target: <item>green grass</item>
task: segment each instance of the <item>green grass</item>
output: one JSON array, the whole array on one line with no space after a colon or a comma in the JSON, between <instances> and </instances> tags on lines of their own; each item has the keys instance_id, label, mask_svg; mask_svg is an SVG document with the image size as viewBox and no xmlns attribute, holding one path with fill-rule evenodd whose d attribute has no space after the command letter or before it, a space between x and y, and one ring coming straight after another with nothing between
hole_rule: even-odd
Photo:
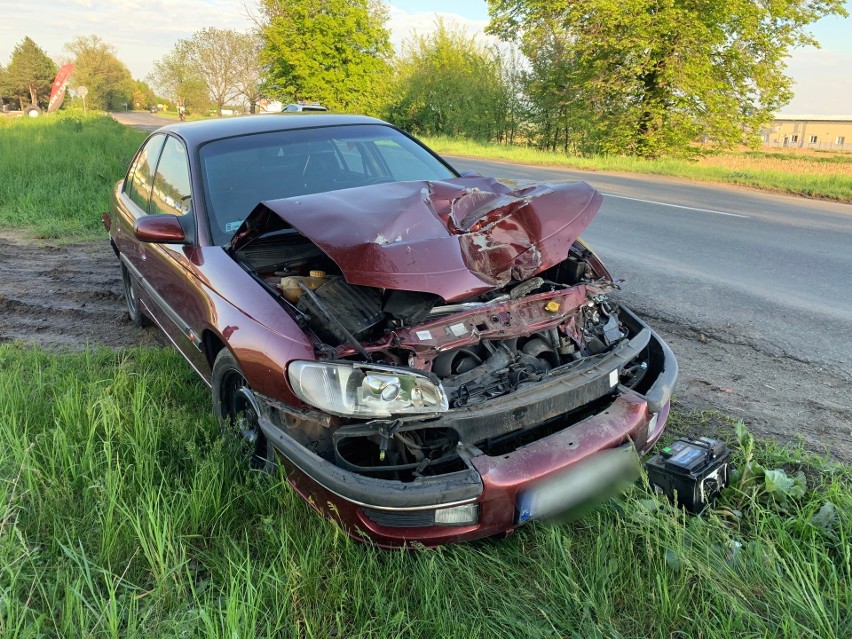
<instances>
[{"instance_id":1,"label":"green grass","mask_svg":"<svg viewBox=\"0 0 852 639\"><path fill-rule=\"evenodd\" d=\"M209 392L172 349L52 353L11 344L0 345L0 551L0 637L488 637L850 637L850 556L852 471L804 458L795 450L757 448L756 458L766 464L806 469L812 478L809 491L781 506L758 490L728 491L727 506L705 517L683 516L641 489L573 524L531 524L503 541L488 540L430 551L386 552L356 543L318 516L278 479L240 469L219 441L209 405ZM707 416L676 415L675 429L700 428ZM811 520L829 500L839 516L817 525Z\"/></svg>"},{"instance_id":2,"label":"green grass","mask_svg":"<svg viewBox=\"0 0 852 639\"><path fill-rule=\"evenodd\" d=\"M71 241L102 238L101 213L107 210L111 190L116 181L122 178L132 157L146 134L119 124L106 115L60 112L35 119L25 118L0 118L0 227L20 229L30 236Z\"/></svg>"},{"instance_id":3,"label":"green grass","mask_svg":"<svg viewBox=\"0 0 852 639\"><path fill-rule=\"evenodd\" d=\"M518 145L510 146L441 137L423 137L423 141L439 153L527 164L552 166L590 171L651 174L733 184L806 196L852 202L852 173L848 172L852 156L829 156L831 160L816 155L733 152L711 155L696 162L680 159L663 159L649 160L620 156L577 157Z\"/></svg>"}]
</instances>

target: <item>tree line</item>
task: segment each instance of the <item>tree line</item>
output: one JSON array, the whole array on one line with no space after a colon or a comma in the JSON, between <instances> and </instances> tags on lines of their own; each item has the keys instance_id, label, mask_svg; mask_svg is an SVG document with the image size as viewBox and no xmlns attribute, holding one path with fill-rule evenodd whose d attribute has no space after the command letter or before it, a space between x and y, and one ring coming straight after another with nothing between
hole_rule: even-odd
<instances>
[{"instance_id":1,"label":"tree line","mask_svg":"<svg viewBox=\"0 0 852 639\"><path fill-rule=\"evenodd\" d=\"M479 38L439 21L428 35L411 34L397 53L391 47L386 4L375 0L260 0L253 33L207 27L180 42L157 62L146 82L133 80L110 46L94 36L77 38L65 48L76 64L74 82L87 85L94 108L120 108L122 104L150 104L155 98L151 85L164 98L195 111L241 103L252 113L259 101L319 101L333 111L377 115L417 134L462 137L508 144L521 143L573 154L623 154L647 157L692 154L697 139L723 146L755 142L758 131L792 96L790 80L784 73L784 61L794 47L816 43L806 28L824 15L846 15L841 0L721 0L711 3L699 0L487 0L490 20L487 30L497 41ZM0 68L0 95L33 102L43 101L56 67L28 37L17 47L7 68Z\"/></svg>"},{"instance_id":2,"label":"tree line","mask_svg":"<svg viewBox=\"0 0 852 639\"><path fill-rule=\"evenodd\" d=\"M65 59L74 64L71 103L75 100L73 88L85 86L88 90L85 100L89 108L103 110L119 110L150 105L155 99L154 92L146 82L132 79L130 72L117 56L114 47L95 35L76 37L64 47ZM0 66L0 100L22 109L30 104L46 108L53 81L58 69L57 65L30 37L26 37L12 50L11 59L6 67ZM82 106L83 98L76 98Z\"/></svg>"}]
</instances>

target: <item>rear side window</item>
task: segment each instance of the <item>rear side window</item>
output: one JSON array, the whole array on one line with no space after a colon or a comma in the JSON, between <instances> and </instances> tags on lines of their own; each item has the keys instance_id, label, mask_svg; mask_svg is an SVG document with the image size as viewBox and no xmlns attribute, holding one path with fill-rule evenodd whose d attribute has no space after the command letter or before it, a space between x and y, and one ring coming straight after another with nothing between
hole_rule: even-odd
<instances>
[{"instance_id":1,"label":"rear side window","mask_svg":"<svg viewBox=\"0 0 852 639\"><path fill-rule=\"evenodd\" d=\"M169 136L164 146L158 163L152 191L150 209L150 214L161 214L184 215L190 212L191 197L189 171L185 147L178 139Z\"/></svg>"},{"instance_id":2,"label":"rear side window","mask_svg":"<svg viewBox=\"0 0 852 639\"><path fill-rule=\"evenodd\" d=\"M133 202L139 206L144 213L148 213L148 205L151 193L155 166L165 139L164 135L158 135L151 138L137 155L129 173L129 178L125 185L125 191Z\"/></svg>"}]
</instances>

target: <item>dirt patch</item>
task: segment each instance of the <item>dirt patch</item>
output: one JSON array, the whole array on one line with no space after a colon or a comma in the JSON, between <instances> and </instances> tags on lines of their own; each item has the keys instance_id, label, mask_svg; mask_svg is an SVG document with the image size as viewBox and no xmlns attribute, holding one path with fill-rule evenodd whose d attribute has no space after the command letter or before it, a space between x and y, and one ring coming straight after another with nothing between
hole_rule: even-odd
<instances>
[{"instance_id":1,"label":"dirt patch","mask_svg":"<svg viewBox=\"0 0 852 639\"><path fill-rule=\"evenodd\" d=\"M680 377L675 393L676 402L682 411L715 409L745 422L757 436L773 439L783 444L794 444L801 441L805 448L847 463L852 462L852 408L848 399L848 390L852 380L844 374L772 349L763 350L734 336L685 326L649 316L645 318L673 349L679 361Z\"/></svg>"},{"instance_id":2,"label":"dirt patch","mask_svg":"<svg viewBox=\"0 0 852 639\"><path fill-rule=\"evenodd\" d=\"M88 344L112 347L165 344L157 330L140 330L131 323L125 310L119 263L107 242L59 246L27 240L5 231L0 236L0 341L21 340L33 342L49 348L81 349Z\"/></svg>"},{"instance_id":3,"label":"dirt patch","mask_svg":"<svg viewBox=\"0 0 852 639\"><path fill-rule=\"evenodd\" d=\"M848 400L848 389L852 380L840 373L795 358L787 354L764 349L721 331L684 326L657 317L652 308L646 307L643 314L670 345L679 359L681 375L676 392L677 405L683 410L718 410L745 421L755 434L785 443L801 440L806 448L852 463L852 409ZM4 231L0 236L0 340L26 340L50 348L82 349L88 344L112 347L167 344L157 328L139 329L130 323L125 308L118 261L106 242L59 246L26 240Z\"/></svg>"}]
</instances>

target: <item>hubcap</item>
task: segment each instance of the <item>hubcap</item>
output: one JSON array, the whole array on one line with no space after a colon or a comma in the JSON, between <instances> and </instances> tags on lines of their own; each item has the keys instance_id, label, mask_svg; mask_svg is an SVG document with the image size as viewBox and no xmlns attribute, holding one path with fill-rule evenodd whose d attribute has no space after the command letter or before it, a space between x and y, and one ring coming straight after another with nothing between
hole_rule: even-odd
<instances>
[{"instance_id":1,"label":"hubcap","mask_svg":"<svg viewBox=\"0 0 852 639\"><path fill-rule=\"evenodd\" d=\"M265 441L259 426L259 417L256 401L242 374L236 371L229 371L223 380L220 393L220 399L225 426L237 443L251 455L253 465L258 465L265 455Z\"/></svg>"}]
</instances>

